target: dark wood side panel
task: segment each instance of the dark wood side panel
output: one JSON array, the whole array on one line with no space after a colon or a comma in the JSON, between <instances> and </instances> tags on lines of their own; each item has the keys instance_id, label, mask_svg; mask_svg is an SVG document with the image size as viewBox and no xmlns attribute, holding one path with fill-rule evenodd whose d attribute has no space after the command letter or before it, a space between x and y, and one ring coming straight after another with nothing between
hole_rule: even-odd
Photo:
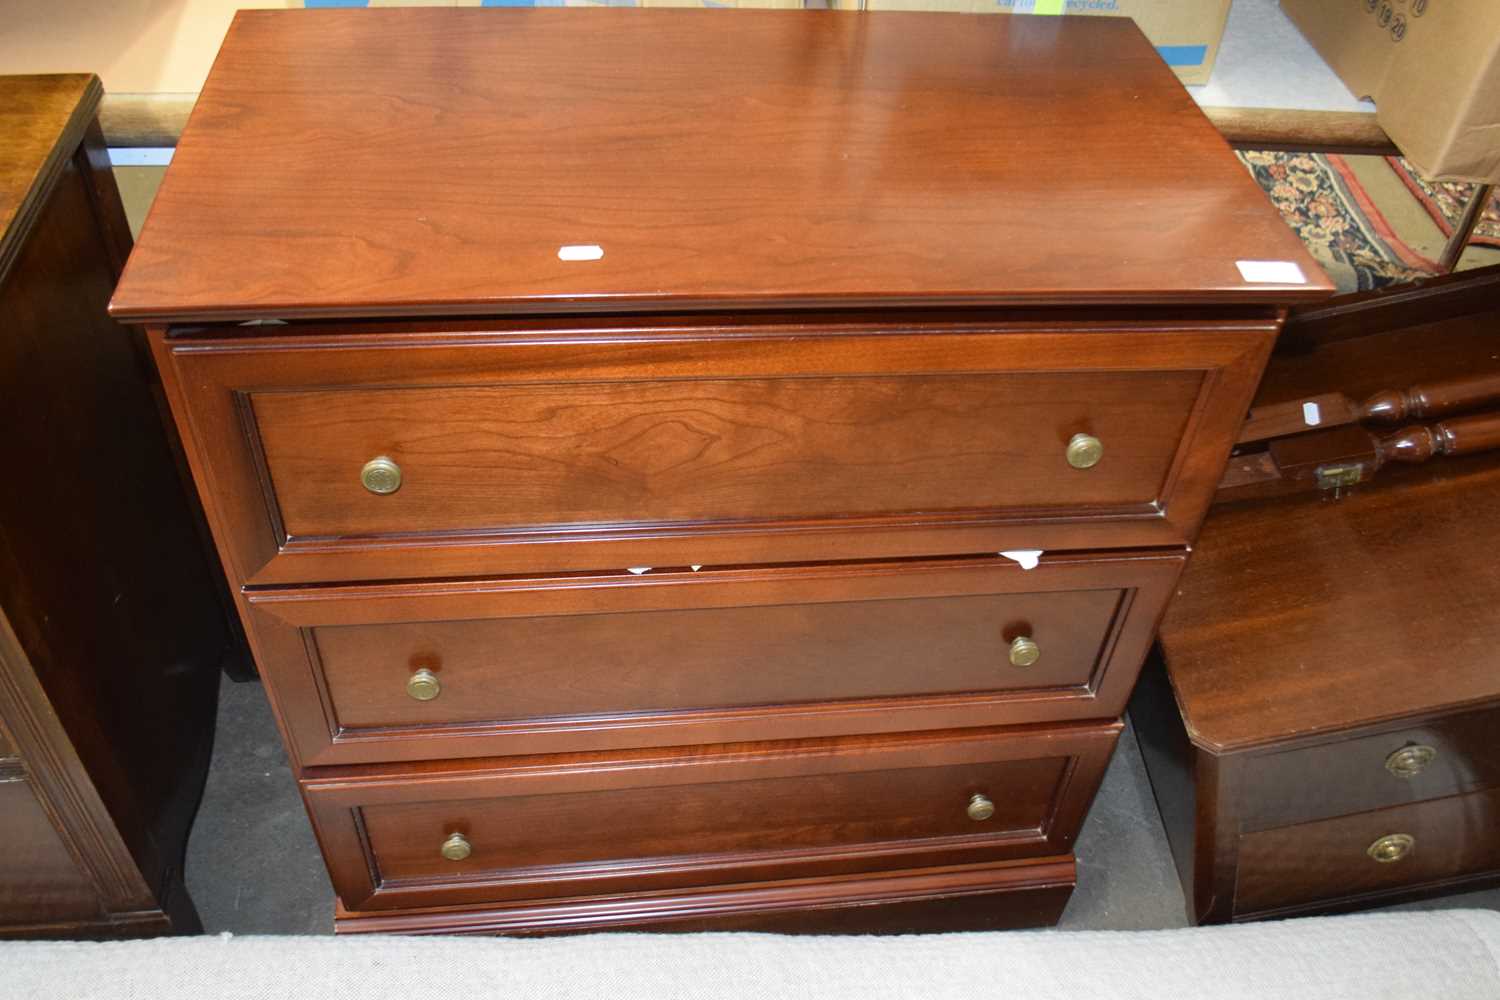
<instances>
[{"instance_id":1,"label":"dark wood side panel","mask_svg":"<svg viewBox=\"0 0 1500 1000\"><path fill-rule=\"evenodd\" d=\"M16 475L16 488L0 491L0 599L53 712L149 883L162 886L180 871L180 860L166 844L182 845L208 762L220 660L227 644L224 621L192 523L186 495L148 384L150 361L135 333L109 320L104 311L128 237L111 176L98 176L97 147L90 145L69 159L0 291L0 425L13 429L0 440L0 459Z\"/></svg>"},{"instance_id":2,"label":"dark wood side panel","mask_svg":"<svg viewBox=\"0 0 1500 1000\"><path fill-rule=\"evenodd\" d=\"M152 342L232 579L253 585L367 579L940 555L1022 548L1072 549L1183 544L1194 536L1278 325L1268 320L1181 322L1009 321L999 312L987 321L948 322L939 314L857 321L729 322L695 327L669 322L631 327L492 323L361 334L361 327L306 327L281 336L155 331ZM607 398L627 393L616 411L642 413L640 441L617 429L618 462L606 461L605 435L579 438L592 457L536 466L535 443L507 445L504 424L453 418L426 439L370 409L368 441L359 437L359 408L322 406L345 427L327 440L346 442L348 455L308 451L318 460L276 471L298 440L253 431L265 413L310 419L299 394L317 389L319 399L440 400L503 387L533 401L561 386ZM803 435L808 406L820 407L827 437L869 454L871 472L848 465L818 499L778 508L761 494L773 484L832 475L809 466L772 476L755 464L785 462L788 427ZM408 498L428 497L445 522L411 509L401 490L382 498L358 487L362 464L398 446L430 450L450 500L424 488L419 460ZM319 504L282 510L273 481L296 496L301 476L340 478L365 510L392 500L416 528L377 514L346 522L347 535L297 537L292 519L329 531L350 515ZM996 430L977 418L999 397L967 400L952 388L979 376L1049 385L1054 400L1034 413L1006 410ZM572 498L569 517L607 520L506 527L450 514L510 503L509 517L540 517L559 489ZM715 413L710 385L742 387L781 385L764 415ZM1105 388L1167 390L1172 419L1154 414L1161 401L1127 403L1117 421L1089 401ZM1105 458L1091 470L1070 469L1063 456L1074 433L1100 433ZM819 380L852 387L859 402L840 414L801 394ZM952 438L941 470L900 458L931 436ZM735 441L720 468L686 447L695 440L711 455L725 436ZM685 508L657 497L668 482L677 491L709 490ZM676 482L673 468L651 468L673 456L702 474ZM943 503L922 484L936 472L957 498ZM694 387L706 394L696 402L649 399L650 392L687 393ZM949 410L969 413L962 446ZM1183 426L1181 391L1197 385ZM1177 443L1163 463L1163 427ZM1038 454L1057 467L1039 480ZM1019 505L994 507L1010 489Z\"/></svg>"},{"instance_id":3,"label":"dark wood side panel","mask_svg":"<svg viewBox=\"0 0 1500 1000\"><path fill-rule=\"evenodd\" d=\"M658 932L743 931L786 933L888 934L996 930L1056 925L1076 882L1074 858L1070 855L1029 861L723 886L679 892L634 894L453 909L353 912L339 906L336 913L337 934L367 933L528 935L582 933L621 929Z\"/></svg>"},{"instance_id":4,"label":"dark wood side panel","mask_svg":"<svg viewBox=\"0 0 1500 1000\"><path fill-rule=\"evenodd\" d=\"M1067 853L1119 734L1118 722L1071 727L964 731L585 755L312 772L302 785L340 899L351 909L387 909L684 888L703 885L981 862ZM467 841L473 854L454 862L440 853L445 841L456 833ZM975 794L993 802L993 815L976 820L967 811Z\"/></svg>"},{"instance_id":5,"label":"dark wood side panel","mask_svg":"<svg viewBox=\"0 0 1500 1000\"><path fill-rule=\"evenodd\" d=\"M733 742L1116 717L1184 562L1181 552L1046 556L1032 571L1004 558L691 570L250 592L249 619L294 754L307 765ZM430 701L412 700L406 686L419 670L429 670L440 693ZM1010 662L1010 642L1024 635L1036 643L1041 658L1025 668Z\"/></svg>"}]
</instances>

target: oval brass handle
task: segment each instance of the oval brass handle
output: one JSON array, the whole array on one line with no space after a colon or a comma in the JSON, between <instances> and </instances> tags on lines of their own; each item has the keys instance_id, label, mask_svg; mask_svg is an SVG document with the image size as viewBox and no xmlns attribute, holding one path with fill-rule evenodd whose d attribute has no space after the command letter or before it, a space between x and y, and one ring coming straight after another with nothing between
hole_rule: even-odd
<instances>
[{"instance_id":1,"label":"oval brass handle","mask_svg":"<svg viewBox=\"0 0 1500 1000\"><path fill-rule=\"evenodd\" d=\"M1385 768L1393 775L1403 778L1410 778L1424 771L1437 757L1436 749L1428 745L1413 744L1399 749L1388 755L1385 761Z\"/></svg>"},{"instance_id":2,"label":"oval brass handle","mask_svg":"<svg viewBox=\"0 0 1500 1000\"><path fill-rule=\"evenodd\" d=\"M360 476L361 483L369 492L379 495L386 495L396 492L402 484L402 472L396 462L385 456L379 456L366 462L362 468Z\"/></svg>"},{"instance_id":3,"label":"oval brass handle","mask_svg":"<svg viewBox=\"0 0 1500 1000\"><path fill-rule=\"evenodd\" d=\"M454 832L442 844L441 851L442 857L451 861L461 861L467 859L472 854L472 848L470 843L462 833Z\"/></svg>"},{"instance_id":4,"label":"oval brass handle","mask_svg":"<svg viewBox=\"0 0 1500 1000\"><path fill-rule=\"evenodd\" d=\"M1082 470L1094 467L1102 459L1103 449L1102 442L1094 436L1084 433L1077 433L1071 438L1066 449L1066 459L1073 468Z\"/></svg>"},{"instance_id":5,"label":"oval brass handle","mask_svg":"<svg viewBox=\"0 0 1500 1000\"><path fill-rule=\"evenodd\" d=\"M406 690L410 697L418 701L429 701L438 697L442 690L440 680L434 672L426 668L421 668L414 672L407 681Z\"/></svg>"},{"instance_id":6,"label":"oval brass handle","mask_svg":"<svg viewBox=\"0 0 1500 1000\"><path fill-rule=\"evenodd\" d=\"M1009 652L1009 661L1013 666L1023 668L1031 666L1039 660L1040 654L1039 646L1030 636L1019 636L1011 641Z\"/></svg>"},{"instance_id":7,"label":"oval brass handle","mask_svg":"<svg viewBox=\"0 0 1500 1000\"><path fill-rule=\"evenodd\" d=\"M967 814L970 819L977 822L981 822L989 819L994 815L995 809L993 802L984 795L976 793L972 795L967 807Z\"/></svg>"},{"instance_id":8,"label":"oval brass handle","mask_svg":"<svg viewBox=\"0 0 1500 1000\"><path fill-rule=\"evenodd\" d=\"M1367 851L1368 856L1377 862L1382 864L1400 861L1411 853L1415 845L1415 838L1406 834L1392 834L1380 838L1370 845Z\"/></svg>"}]
</instances>

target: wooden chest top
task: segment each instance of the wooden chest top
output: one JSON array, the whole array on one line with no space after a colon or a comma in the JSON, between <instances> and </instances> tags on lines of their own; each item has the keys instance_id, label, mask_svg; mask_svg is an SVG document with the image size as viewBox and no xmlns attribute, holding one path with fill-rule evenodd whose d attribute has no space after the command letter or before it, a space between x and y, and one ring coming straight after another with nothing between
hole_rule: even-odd
<instances>
[{"instance_id":1,"label":"wooden chest top","mask_svg":"<svg viewBox=\"0 0 1500 1000\"><path fill-rule=\"evenodd\" d=\"M1280 304L1327 294L1331 287L1132 22L1124 19L959 16L942 14L628 9L420 9L241 11L232 24L111 307L121 319L165 320L831 307L1181 302ZM1247 282L1239 260L1291 261L1301 267L1306 283Z\"/></svg>"},{"instance_id":2,"label":"wooden chest top","mask_svg":"<svg viewBox=\"0 0 1500 1000\"><path fill-rule=\"evenodd\" d=\"M0 281L4 278L35 223L53 184L94 118L103 91L98 78L89 74L0 76L0 154Z\"/></svg>"}]
</instances>

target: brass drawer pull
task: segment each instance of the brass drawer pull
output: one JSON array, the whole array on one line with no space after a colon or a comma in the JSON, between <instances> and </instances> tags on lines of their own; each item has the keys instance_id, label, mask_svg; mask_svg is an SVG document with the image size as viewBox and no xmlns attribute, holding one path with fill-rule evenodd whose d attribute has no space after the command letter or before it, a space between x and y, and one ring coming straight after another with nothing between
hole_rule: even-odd
<instances>
[{"instance_id":1,"label":"brass drawer pull","mask_svg":"<svg viewBox=\"0 0 1500 1000\"><path fill-rule=\"evenodd\" d=\"M360 477L362 485L370 492L379 495L387 495L396 492L402 484L402 472L396 462L385 456L379 456L368 461L362 468Z\"/></svg>"},{"instance_id":2,"label":"brass drawer pull","mask_svg":"<svg viewBox=\"0 0 1500 1000\"><path fill-rule=\"evenodd\" d=\"M1393 775L1403 778L1410 778L1424 771L1437 757L1437 749L1426 745L1415 744L1403 747L1391 753L1385 760L1385 768Z\"/></svg>"},{"instance_id":3,"label":"brass drawer pull","mask_svg":"<svg viewBox=\"0 0 1500 1000\"><path fill-rule=\"evenodd\" d=\"M1380 864L1393 863L1402 860L1411 853L1415 845L1415 838L1406 834L1392 834L1380 838L1370 845L1367 851L1368 856Z\"/></svg>"},{"instance_id":4,"label":"brass drawer pull","mask_svg":"<svg viewBox=\"0 0 1500 1000\"><path fill-rule=\"evenodd\" d=\"M1069 465L1076 469L1085 470L1094 467L1102 459L1103 449L1102 442L1094 436L1079 432L1071 438L1066 448L1066 457Z\"/></svg>"},{"instance_id":5,"label":"brass drawer pull","mask_svg":"<svg viewBox=\"0 0 1500 1000\"><path fill-rule=\"evenodd\" d=\"M440 681L434 672L426 668L421 668L414 672L408 680L406 686L406 691L411 698L418 701L430 701L438 697L442 690Z\"/></svg>"},{"instance_id":6,"label":"brass drawer pull","mask_svg":"<svg viewBox=\"0 0 1500 1000\"><path fill-rule=\"evenodd\" d=\"M1009 649L1009 661L1013 666L1023 668L1033 666L1039 659L1041 653L1038 645L1030 636L1020 636L1012 640Z\"/></svg>"},{"instance_id":7,"label":"brass drawer pull","mask_svg":"<svg viewBox=\"0 0 1500 1000\"><path fill-rule=\"evenodd\" d=\"M993 802L984 795L976 793L972 795L967 807L967 814L970 819L977 822L981 822L989 819L994 815L995 809Z\"/></svg>"},{"instance_id":8,"label":"brass drawer pull","mask_svg":"<svg viewBox=\"0 0 1500 1000\"><path fill-rule=\"evenodd\" d=\"M468 858L472 852L471 844L462 833L454 832L443 843L441 849L442 858L452 861L462 861Z\"/></svg>"}]
</instances>

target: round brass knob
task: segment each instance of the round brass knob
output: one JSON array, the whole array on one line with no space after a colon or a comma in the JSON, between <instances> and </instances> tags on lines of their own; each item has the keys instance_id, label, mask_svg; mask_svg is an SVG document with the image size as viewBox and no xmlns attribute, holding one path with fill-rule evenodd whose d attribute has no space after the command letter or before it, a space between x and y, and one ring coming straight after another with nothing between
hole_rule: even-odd
<instances>
[{"instance_id":1,"label":"round brass knob","mask_svg":"<svg viewBox=\"0 0 1500 1000\"><path fill-rule=\"evenodd\" d=\"M1013 666L1021 668L1029 667L1037 662L1040 656L1040 649L1037 643L1028 636L1020 636L1012 640L1009 650L1009 661Z\"/></svg>"},{"instance_id":2,"label":"round brass knob","mask_svg":"<svg viewBox=\"0 0 1500 1000\"><path fill-rule=\"evenodd\" d=\"M1406 834L1392 834L1380 838L1370 845L1367 851L1368 856L1380 863L1391 863L1399 861L1408 856L1414 848L1415 838Z\"/></svg>"},{"instance_id":3,"label":"round brass knob","mask_svg":"<svg viewBox=\"0 0 1500 1000\"><path fill-rule=\"evenodd\" d=\"M378 495L386 495L396 492L402 484L402 473L400 467L391 459L385 456L379 456L368 461L362 468L360 477L362 485L369 491Z\"/></svg>"},{"instance_id":4,"label":"round brass knob","mask_svg":"<svg viewBox=\"0 0 1500 1000\"><path fill-rule=\"evenodd\" d=\"M1066 457L1070 466L1080 470L1092 468L1101 460L1103 452L1102 442L1094 436L1079 432L1071 438L1066 449Z\"/></svg>"},{"instance_id":5,"label":"round brass knob","mask_svg":"<svg viewBox=\"0 0 1500 1000\"><path fill-rule=\"evenodd\" d=\"M407 681L406 690L410 697L418 701L429 701L438 697L442 690L440 681L434 672L424 667L414 672Z\"/></svg>"},{"instance_id":6,"label":"round brass knob","mask_svg":"<svg viewBox=\"0 0 1500 1000\"><path fill-rule=\"evenodd\" d=\"M970 819L977 822L981 822L989 819L994 815L995 809L993 802L984 795L976 793L970 799L967 808L967 814Z\"/></svg>"},{"instance_id":7,"label":"round brass knob","mask_svg":"<svg viewBox=\"0 0 1500 1000\"><path fill-rule=\"evenodd\" d=\"M441 848L442 857L451 861L461 861L467 859L472 854L472 848L470 843L462 833L455 832L444 841Z\"/></svg>"},{"instance_id":8,"label":"round brass knob","mask_svg":"<svg viewBox=\"0 0 1500 1000\"><path fill-rule=\"evenodd\" d=\"M1385 760L1385 767L1393 775L1403 778L1410 778L1424 771L1437 757L1437 751L1431 746L1413 744L1399 749L1391 753Z\"/></svg>"}]
</instances>

